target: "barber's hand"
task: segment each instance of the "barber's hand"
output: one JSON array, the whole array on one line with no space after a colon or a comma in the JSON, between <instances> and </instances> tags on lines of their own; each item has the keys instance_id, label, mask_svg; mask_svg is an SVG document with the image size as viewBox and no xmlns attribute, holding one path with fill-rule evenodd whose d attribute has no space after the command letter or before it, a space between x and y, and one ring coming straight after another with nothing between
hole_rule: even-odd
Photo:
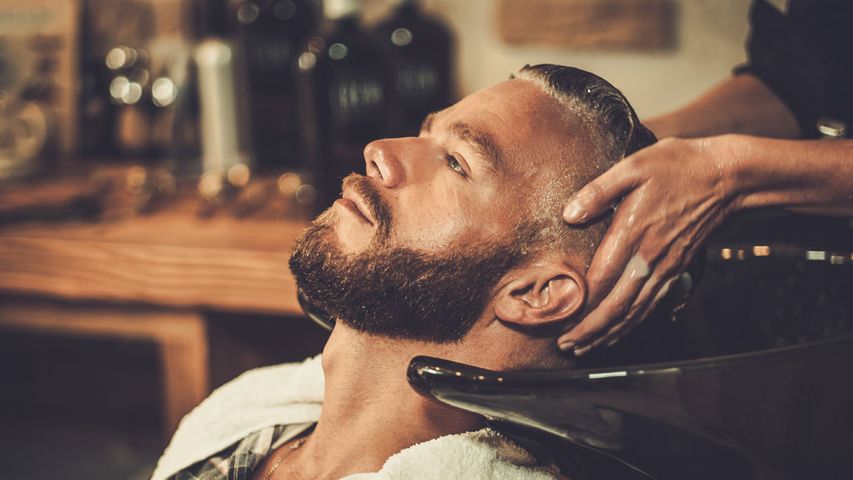
<instances>
[{"instance_id":1,"label":"barber's hand","mask_svg":"<svg viewBox=\"0 0 853 480\"><path fill-rule=\"evenodd\" d=\"M558 339L558 344L563 351L573 350L578 356L604 343L611 345L628 333L651 311L666 293L670 285L686 267L707 236L735 208L737 191L729 174L731 153L727 147L726 136L695 140L665 139L626 158L581 189L570 201L563 213L564 220L571 224L582 224L610 210L615 202L625 196L593 258L587 276L589 287L589 302L583 319Z\"/></svg>"}]
</instances>

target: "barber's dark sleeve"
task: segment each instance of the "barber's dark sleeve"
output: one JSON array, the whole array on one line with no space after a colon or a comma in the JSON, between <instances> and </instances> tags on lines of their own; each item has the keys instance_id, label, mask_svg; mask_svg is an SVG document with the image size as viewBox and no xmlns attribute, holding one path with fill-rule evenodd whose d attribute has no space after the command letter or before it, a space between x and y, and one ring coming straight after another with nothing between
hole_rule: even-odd
<instances>
[{"instance_id":1,"label":"barber's dark sleeve","mask_svg":"<svg viewBox=\"0 0 853 480\"><path fill-rule=\"evenodd\" d=\"M817 137L816 123L819 118L826 116L845 121L849 127L853 125L853 0L791 0L787 15L763 0L755 0L751 6L750 15L751 32L747 43L748 63L735 69L735 74L749 73L755 75L785 104L795 117L805 138Z\"/></svg>"}]
</instances>

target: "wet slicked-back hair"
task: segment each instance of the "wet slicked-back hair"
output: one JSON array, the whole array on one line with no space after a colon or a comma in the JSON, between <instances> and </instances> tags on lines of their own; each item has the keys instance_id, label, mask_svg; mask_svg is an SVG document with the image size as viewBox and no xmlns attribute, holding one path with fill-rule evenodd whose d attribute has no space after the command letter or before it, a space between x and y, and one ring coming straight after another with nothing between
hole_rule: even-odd
<instances>
[{"instance_id":1,"label":"wet slicked-back hair","mask_svg":"<svg viewBox=\"0 0 853 480\"><path fill-rule=\"evenodd\" d=\"M533 66L527 65L512 77L533 81L553 97L600 128L600 133L611 142L612 153L618 156L616 161L654 143L657 139L652 132L640 122L636 113L621 91L599 76L577 68L550 64L541 64Z\"/></svg>"},{"instance_id":2,"label":"wet slicked-back hair","mask_svg":"<svg viewBox=\"0 0 853 480\"><path fill-rule=\"evenodd\" d=\"M566 115L582 125L589 136L596 158L566 158L564 164L558 166L556 178L550 183L540 201L544 203L537 208L540 214L536 215L519 230L532 242L530 250L540 250L544 246L554 247L559 245L565 251L584 253L585 261L589 261L609 222L611 215L606 215L596 223L580 228L567 226L559 220L562 208L570 197L584 185L607 170L623 158L657 141L655 135L641 123L635 111L623 94L614 86L599 76L577 68L550 64L540 64L521 68L512 78L531 81L560 103Z\"/></svg>"}]
</instances>

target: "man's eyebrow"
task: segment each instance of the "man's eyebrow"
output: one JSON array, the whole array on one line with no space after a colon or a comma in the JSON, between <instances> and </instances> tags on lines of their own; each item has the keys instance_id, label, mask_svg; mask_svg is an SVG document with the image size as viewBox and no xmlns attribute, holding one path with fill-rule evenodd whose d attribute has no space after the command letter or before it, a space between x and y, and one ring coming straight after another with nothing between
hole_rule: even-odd
<instances>
[{"instance_id":1,"label":"man's eyebrow","mask_svg":"<svg viewBox=\"0 0 853 480\"><path fill-rule=\"evenodd\" d=\"M505 165L502 151L494 139L492 135L463 122L456 122L450 125L449 130L452 134L476 149L486 161L487 165L492 171L497 172L504 171ZM428 116L426 120L432 121ZM431 126L427 123L427 127Z\"/></svg>"},{"instance_id":2,"label":"man's eyebrow","mask_svg":"<svg viewBox=\"0 0 853 480\"><path fill-rule=\"evenodd\" d=\"M436 113L432 112L425 117L422 123L420 128L420 132L425 133L429 133L431 129Z\"/></svg>"},{"instance_id":3,"label":"man's eyebrow","mask_svg":"<svg viewBox=\"0 0 853 480\"><path fill-rule=\"evenodd\" d=\"M462 122L456 122L449 127L449 132L458 138L474 147L485 160L488 167L495 172L503 171L505 165L502 150L499 148L492 135L475 128L469 124ZM421 125L420 133L430 133L433 124L436 117L436 111L427 115Z\"/></svg>"}]
</instances>

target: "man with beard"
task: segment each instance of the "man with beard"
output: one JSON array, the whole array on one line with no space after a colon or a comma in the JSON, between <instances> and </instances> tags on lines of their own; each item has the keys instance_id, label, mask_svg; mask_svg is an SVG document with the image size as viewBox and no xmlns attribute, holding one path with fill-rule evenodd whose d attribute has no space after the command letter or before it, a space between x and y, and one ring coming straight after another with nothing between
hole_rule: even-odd
<instances>
[{"instance_id":1,"label":"man with beard","mask_svg":"<svg viewBox=\"0 0 853 480\"><path fill-rule=\"evenodd\" d=\"M455 105L425 118L419 137L378 140L365 147L366 176L354 174L344 179L341 198L310 225L293 250L290 265L307 303L337 320L322 356L299 365L269 367L245 374L217 391L183 420L153 478L327 479L336 478L556 478L559 473L484 425L481 418L422 397L407 385L406 370L412 356L427 355L498 370L568 368L572 361L557 349L554 339L568 326L577 322L584 308L587 289L584 274L607 221L577 228L561 222L561 208L573 192L625 156L655 141L619 91L595 75L569 67L542 65L523 68L514 78L470 95Z\"/></svg>"}]
</instances>

